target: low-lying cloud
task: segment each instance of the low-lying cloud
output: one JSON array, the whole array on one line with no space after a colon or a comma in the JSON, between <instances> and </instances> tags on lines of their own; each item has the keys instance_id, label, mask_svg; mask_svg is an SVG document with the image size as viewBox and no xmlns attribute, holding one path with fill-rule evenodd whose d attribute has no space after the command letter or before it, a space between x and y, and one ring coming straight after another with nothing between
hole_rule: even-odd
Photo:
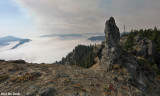
<instances>
[{"instance_id":1,"label":"low-lying cloud","mask_svg":"<svg viewBox=\"0 0 160 96\"><path fill-rule=\"evenodd\" d=\"M9 49L17 43L18 42L15 42L10 45L2 47L0 47L0 59L11 60L22 59L28 62L37 63L52 63L56 61L58 61L63 57L64 57L70 52L74 49L74 47L78 45L79 44L89 45L90 44L101 43L100 41L96 42L92 42L88 40L87 41L87 37L76 38L68 37L67 38L63 37L47 37L43 38L32 38L32 41L28 43L26 43L22 45L15 49L11 49L13 50Z\"/></svg>"}]
</instances>

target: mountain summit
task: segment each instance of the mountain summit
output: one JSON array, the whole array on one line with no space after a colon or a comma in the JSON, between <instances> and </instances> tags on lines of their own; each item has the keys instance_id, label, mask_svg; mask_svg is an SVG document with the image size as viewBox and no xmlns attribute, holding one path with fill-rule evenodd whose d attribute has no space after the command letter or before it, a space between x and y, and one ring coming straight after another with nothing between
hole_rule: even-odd
<instances>
[{"instance_id":1,"label":"mountain summit","mask_svg":"<svg viewBox=\"0 0 160 96\"><path fill-rule=\"evenodd\" d=\"M75 49L59 62L55 62L61 64L33 64L27 63L21 60L11 61L0 60L0 87L2 92L18 92L22 96L159 96L160 92L160 81L154 77L158 74L153 70L146 66L149 62L144 58L139 56L135 56L123 48L120 38L119 30L117 26L113 17L106 21L105 28L104 33L105 31L105 40L99 45L82 46L82 45L77 46ZM136 42L141 41L140 39ZM143 65L144 61L146 64ZM145 44L142 45L145 46Z\"/></svg>"},{"instance_id":2,"label":"mountain summit","mask_svg":"<svg viewBox=\"0 0 160 96\"><path fill-rule=\"evenodd\" d=\"M93 52L88 53L86 53L90 51L83 51L87 48L84 49L79 46L78 46L70 53L64 58L59 62L60 64L75 65L83 67L85 66L92 65L90 69L95 70L100 75L99 79L103 80L104 79L111 84L112 84L117 91L114 92L109 94L112 96L126 96L127 94L133 96L159 96L160 88L160 86L158 82L155 78L156 74L151 68L147 67L146 66L148 61L144 58L139 55L134 55L124 49L122 42L120 42L122 38L120 38L120 33L115 21L113 17L110 18L110 19L106 21L105 26L104 32L105 34L105 39L102 43L101 45L93 46L88 46L89 47L94 49L92 51L96 53L97 57L94 55L91 55L96 57L95 59L90 58L86 60L86 56L87 56ZM151 44L146 43L140 44L147 39L141 38L141 42L137 41L138 45L142 47L139 47L144 50L147 47L143 47L147 45L150 51L151 49L152 51L152 47L149 47L153 44ZM86 63L89 61L94 61L95 65L90 63ZM127 91L126 93L123 87L126 87ZM80 50L77 53L76 50ZM139 52L138 48L136 51ZM78 61L76 60L81 61L81 62L76 62ZM144 54L148 52L147 50ZM105 78L102 77L104 76Z\"/></svg>"},{"instance_id":3,"label":"mountain summit","mask_svg":"<svg viewBox=\"0 0 160 96\"><path fill-rule=\"evenodd\" d=\"M107 21L106 21L104 33L105 31L105 34L106 40L102 43L101 48L102 55L100 59L100 65L99 67L100 71L102 69L110 71L114 69L125 69L126 71L126 72L125 76L127 77L126 84L134 87L138 89L140 92L138 96L144 96L142 95L149 96L158 96L159 88L159 86L157 82L154 78L155 73L151 70L147 68L143 69L143 67L137 61L139 57L135 57L129 53L120 46L120 35L118 27L116 25L115 21L113 17L112 17ZM119 76L114 78L120 78L118 77L126 78L121 75L116 75ZM112 75L113 75L113 73L109 74ZM155 90L150 90L153 89ZM130 94L133 95L135 94ZM135 96L137 96L136 94ZM150 83L151 82L153 83ZM151 89L148 89L149 88Z\"/></svg>"},{"instance_id":4,"label":"mountain summit","mask_svg":"<svg viewBox=\"0 0 160 96\"><path fill-rule=\"evenodd\" d=\"M105 46L109 48L109 49L113 47L117 47L120 41L120 34L119 29L116 25L115 21L113 17L110 17L110 19L106 21L104 33L105 33L106 42L107 46Z\"/></svg>"}]
</instances>

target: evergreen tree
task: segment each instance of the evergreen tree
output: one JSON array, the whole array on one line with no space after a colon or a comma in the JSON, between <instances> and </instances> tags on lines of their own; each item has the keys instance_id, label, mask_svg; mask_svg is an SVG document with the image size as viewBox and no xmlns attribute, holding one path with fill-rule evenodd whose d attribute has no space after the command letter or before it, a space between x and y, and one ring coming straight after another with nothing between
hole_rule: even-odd
<instances>
[{"instance_id":1,"label":"evergreen tree","mask_svg":"<svg viewBox=\"0 0 160 96\"><path fill-rule=\"evenodd\" d=\"M62 58L62 59L61 63L64 64L66 63L64 62L69 62L70 65L76 65L82 67L87 68L91 67L94 63L94 58L95 60L96 55L93 50L94 49L94 45L84 46L86 45L79 45L77 46L76 46L74 50L72 50L74 51L70 53L65 57L67 58Z\"/></svg>"},{"instance_id":2,"label":"evergreen tree","mask_svg":"<svg viewBox=\"0 0 160 96\"><path fill-rule=\"evenodd\" d=\"M131 51L133 50L134 42L134 37L137 35L139 35L147 38L153 42L155 43L156 47L156 54L157 52L156 56L156 58L157 56L156 61L149 62L151 63L151 66L153 66L153 69L159 70L160 68L160 31L155 25L154 29L148 29L142 30L144 29L136 30L131 30L131 32L127 35L128 37L127 41L125 42L124 47L126 50ZM158 69L156 68L155 67L158 67Z\"/></svg>"}]
</instances>

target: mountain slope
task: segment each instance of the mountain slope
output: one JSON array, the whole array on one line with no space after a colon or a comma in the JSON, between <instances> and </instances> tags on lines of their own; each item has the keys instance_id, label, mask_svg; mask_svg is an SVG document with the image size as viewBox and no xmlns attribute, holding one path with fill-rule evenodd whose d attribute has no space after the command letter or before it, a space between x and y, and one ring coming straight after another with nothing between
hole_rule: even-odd
<instances>
[{"instance_id":1,"label":"mountain slope","mask_svg":"<svg viewBox=\"0 0 160 96\"><path fill-rule=\"evenodd\" d=\"M21 45L30 41L32 40L28 39L23 39L16 37L11 36L8 36L0 38L0 46L4 46L9 45L10 41L11 42L19 41L19 43L10 49L14 49Z\"/></svg>"},{"instance_id":2,"label":"mountain slope","mask_svg":"<svg viewBox=\"0 0 160 96\"><path fill-rule=\"evenodd\" d=\"M88 38L88 40L95 41L104 41L105 39L105 37L103 36L95 36Z\"/></svg>"},{"instance_id":3,"label":"mountain slope","mask_svg":"<svg viewBox=\"0 0 160 96\"><path fill-rule=\"evenodd\" d=\"M12 61L8 61L0 60L0 87L2 92L16 92L23 96L159 96L160 92L160 78L155 78L156 72L148 67L140 66L145 63L139 62L140 57L134 56L124 49L120 44L120 36L119 29L116 25L115 21L113 17L112 17L106 21L105 26L105 41L101 44L94 48L98 48L96 52L98 57L94 58L97 64L89 69L80 67L74 65L46 64L37 64L27 63L22 60ZM71 53L69 57L75 56L75 55L83 54L87 53L86 50ZM83 47L85 46L80 46Z\"/></svg>"},{"instance_id":4,"label":"mountain slope","mask_svg":"<svg viewBox=\"0 0 160 96\"><path fill-rule=\"evenodd\" d=\"M144 59L142 55L133 55L122 47L122 45L120 41L127 41L125 40L120 40L120 36L119 29L116 25L115 21L113 17L111 17L107 22L106 20L105 29L105 41L103 41L101 45L98 47L94 47L94 48L98 48L98 51L96 51L96 58L97 58L98 55L99 63L100 64L95 65L96 67L95 69L94 64L90 69L96 70L97 72L101 72L103 77L106 73L108 77L106 80L106 82L111 82L111 80L115 81L111 83L112 87L112 92L115 88L117 90L113 96L116 96L116 94L122 94L120 90L122 90L120 88L125 86L125 87L129 86L136 89L138 91L134 93L133 94L131 90L127 89L130 94L124 94L121 96L129 96L127 95L136 96L159 96L160 90L160 83L156 80L159 80L158 74L150 67L152 66L148 66L148 60ZM153 46L152 42L144 38L137 37L138 40L133 40L135 41L137 46L138 46L142 49L147 49L142 52L144 54L151 54L151 56L149 58L152 56L152 52L147 50L152 50ZM73 53L68 56L70 57L74 57L72 56L79 55L80 57L80 54L74 54ZM67 56L64 61L64 63L67 63L73 61L67 60ZM79 58L80 61L84 59ZM89 58L93 60L95 59L95 58ZM147 47L144 48L144 46L149 46L146 48ZM84 66L84 68L88 68L86 67ZM78 63L79 64L74 64L76 65L80 64ZM98 77L101 78L102 80L102 77ZM123 92L125 92L124 89ZM125 39L127 38L122 38ZM95 50L97 49L92 49ZM148 56L150 55L145 55ZM121 81L122 79L122 83ZM114 89L113 87L114 85Z\"/></svg>"},{"instance_id":5,"label":"mountain slope","mask_svg":"<svg viewBox=\"0 0 160 96\"><path fill-rule=\"evenodd\" d=\"M56 64L59 63L57 64L70 65L74 65L86 68L92 67L91 66L95 63L94 58L96 57L96 53L94 51L94 46L89 45L91 46L79 45L74 48L76 49L72 49L74 50L68 54L65 58L62 58L62 60L58 62L56 62Z\"/></svg>"}]
</instances>

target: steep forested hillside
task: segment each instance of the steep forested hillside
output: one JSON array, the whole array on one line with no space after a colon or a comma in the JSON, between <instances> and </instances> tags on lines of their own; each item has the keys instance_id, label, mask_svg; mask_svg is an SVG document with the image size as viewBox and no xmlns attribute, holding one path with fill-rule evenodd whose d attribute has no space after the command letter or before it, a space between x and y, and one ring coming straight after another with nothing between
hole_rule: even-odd
<instances>
[{"instance_id":1,"label":"steep forested hillside","mask_svg":"<svg viewBox=\"0 0 160 96\"><path fill-rule=\"evenodd\" d=\"M151 40L156 44L156 48L159 53L160 51L160 31L159 28L158 30L156 26L154 29L148 29L142 30L144 29L136 30L130 30L132 31L128 34L126 34L124 35L129 37L128 38L126 42L124 47L128 50L132 49L133 45L134 45L133 42L134 42L133 39L137 34L138 36L138 34Z\"/></svg>"},{"instance_id":2,"label":"steep forested hillside","mask_svg":"<svg viewBox=\"0 0 160 96\"><path fill-rule=\"evenodd\" d=\"M94 46L90 45L91 46L79 45L77 46L76 46L74 50L72 51L74 52L70 52L66 57L67 58L62 58L62 60L58 63L62 64L72 65L76 65L82 67L87 68L91 67L94 63L94 60L96 56L96 53L94 51ZM59 62L55 62L57 63Z\"/></svg>"},{"instance_id":3,"label":"steep forested hillside","mask_svg":"<svg viewBox=\"0 0 160 96\"><path fill-rule=\"evenodd\" d=\"M140 60L139 58L138 62L139 60L139 63L143 64L147 64L147 62L148 61L149 61L148 64L149 62L149 67L153 69L159 74L160 74L160 30L156 27L153 29L148 29L142 30L144 29L136 30L130 30L132 31L128 34L123 35L128 37L126 43L125 41L124 48L128 51L134 52L132 51L134 51L134 47L135 47L137 43L134 42L136 42L134 38L138 35L142 37L144 37L152 41L155 47L155 50L154 59L151 61L147 60L147 61L145 59L144 61L145 57L143 60L142 59Z\"/></svg>"}]
</instances>

